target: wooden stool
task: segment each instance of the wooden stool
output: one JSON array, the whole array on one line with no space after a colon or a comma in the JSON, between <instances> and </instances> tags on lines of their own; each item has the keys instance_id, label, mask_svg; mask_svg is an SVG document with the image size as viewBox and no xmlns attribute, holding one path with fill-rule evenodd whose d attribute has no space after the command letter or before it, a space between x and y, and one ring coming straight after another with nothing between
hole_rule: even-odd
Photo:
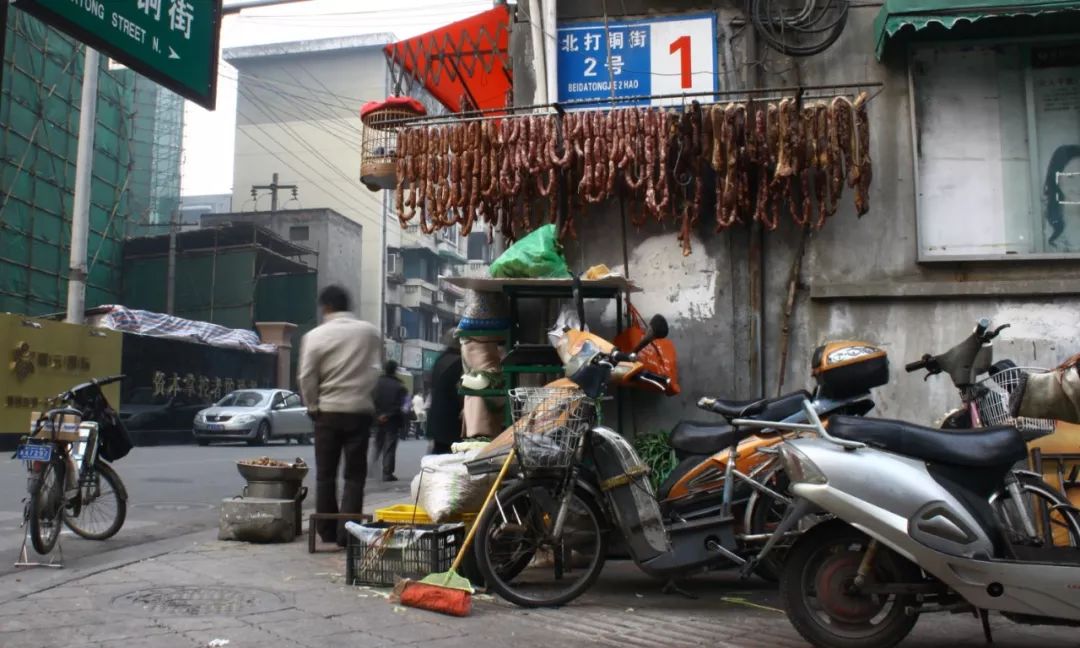
<instances>
[{"instance_id":1,"label":"wooden stool","mask_svg":"<svg viewBox=\"0 0 1080 648\"><path fill-rule=\"evenodd\" d=\"M308 549L309 553L316 553L316 522L326 520L343 521L352 521L360 523L369 522L372 520L371 515L364 514L344 513L328 514L330 513L312 513L308 519ZM338 550L335 547L334 551Z\"/></svg>"}]
</instances>

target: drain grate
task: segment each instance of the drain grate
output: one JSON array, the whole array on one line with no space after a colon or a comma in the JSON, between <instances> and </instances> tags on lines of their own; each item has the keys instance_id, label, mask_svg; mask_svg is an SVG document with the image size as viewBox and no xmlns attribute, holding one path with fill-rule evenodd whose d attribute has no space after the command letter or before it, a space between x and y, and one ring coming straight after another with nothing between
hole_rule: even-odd
<instances>
[{"instance_id":1,"label":"drain grate","mask_svg":"<svg viewBox=\"0 0 1080 648\"><path fill-rule=\"evenodd\" d=\"M230 616L238 614L269 611L281 608L286 603L280 596L271 592L255 589L243 589L220 587L181 586L143 589L118 596L112 602L113 607L134 608L154 616Z\"/></svg>"}]
</instances>

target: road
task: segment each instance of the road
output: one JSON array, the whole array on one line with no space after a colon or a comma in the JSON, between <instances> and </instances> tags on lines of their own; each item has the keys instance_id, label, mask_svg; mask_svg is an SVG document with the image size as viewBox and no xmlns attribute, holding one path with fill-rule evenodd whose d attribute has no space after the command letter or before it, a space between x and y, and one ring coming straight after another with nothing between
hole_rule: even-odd
<instances>
[{"instance_id":1,"label":"road","mask_svg":"<svg viewBox=\"0 0 1080 648\"><path fill-rule=\"evenodd\" d=\"M80 539L65 528L60 540L66 564L73 566L104 552L176 536L218 526L218 506L223 498L240 494L244 484L235 467L236 460L265 456L283 460L301 459L314 466L313 446L273 444L254 448L242 445L136 447L127 457L114 464L129 493L127 519L121 531L110 540L99 542ZM21 519L26 486L26 473L20 461L9 460L0 462L0 575L11 573L22 543ZM409 499L409 482L418 471L420 458L427 450L427 441L411 440L399 443L397 457L399 482L385 483L369 476L366 494L371 498L385 499L386 495L400 493L402 502ZM309 508L314 506L314 469L304 480L310 491L305 504ZM33 560L33 550L27 541L28 550Z\"/></svg>"}]
</instances>

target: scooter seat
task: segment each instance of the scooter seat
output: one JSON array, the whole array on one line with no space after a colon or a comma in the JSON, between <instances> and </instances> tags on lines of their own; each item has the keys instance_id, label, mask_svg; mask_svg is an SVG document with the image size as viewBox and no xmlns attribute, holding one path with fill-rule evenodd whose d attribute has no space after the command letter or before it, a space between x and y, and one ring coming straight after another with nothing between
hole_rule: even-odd
<instances>
[{"instance_id":1,"label":"scooter seat","mask_svg":"<svg viewBox=\"0 0 1080 648\"><path fill-rule=\"evenodd\" d=\"M991 468L1009 465L1027 458L1027 449L1021 433L1014 427L1003 426L962 430L946 430L920 426L896 420L834 416L829 419L828 430L831 435L847 440L863 442L868 445L906 456L920 459L933 463L975 468Z\"/></svg>"},{"instance_id":2,"label":"scooter seat","mask_svg":"<svg viewBox=\"0 0 1080 648\"><path fill-rule=\"evenodd\" d=\"M767 421L780 421L800 411L804 400L810 399L810 395L804 389L777 397L742 401L718 399L703 399L708 405L704 408L730 419L735 418L755 418Z\"/></svg>"},{"instance_id":3,"label":"scooter seat","mask_svg":"<svg viewBox=\"0 0 1080 648\"><path fill-rule=\"evenodd\" d=\"M680 421L672 430L669 436L669 444L681 455L712 455L734 444L737 434L736 429L729 425L688 421Z\"/></svg>"}]
</instances>

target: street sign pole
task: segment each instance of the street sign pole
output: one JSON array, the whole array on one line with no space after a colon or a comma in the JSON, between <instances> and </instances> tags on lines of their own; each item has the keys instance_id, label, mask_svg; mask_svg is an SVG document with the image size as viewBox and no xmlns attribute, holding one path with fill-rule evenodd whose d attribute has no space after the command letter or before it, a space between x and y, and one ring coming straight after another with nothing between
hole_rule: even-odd
<instances>
[{"instance_id":1,"label":"street sign pole","mask_svg":"<svg viewBox=\"0 0 1080 648\"><path fill-rule=\"evenodd\" d=\"M81 94L80 113L71 234L67 310L66 322L82 325L85 315L85 298L87 274L87 255L91 186L100 57L98 51L88 45L85 48L84 67Z\"/></svg>"}]
</instances>

